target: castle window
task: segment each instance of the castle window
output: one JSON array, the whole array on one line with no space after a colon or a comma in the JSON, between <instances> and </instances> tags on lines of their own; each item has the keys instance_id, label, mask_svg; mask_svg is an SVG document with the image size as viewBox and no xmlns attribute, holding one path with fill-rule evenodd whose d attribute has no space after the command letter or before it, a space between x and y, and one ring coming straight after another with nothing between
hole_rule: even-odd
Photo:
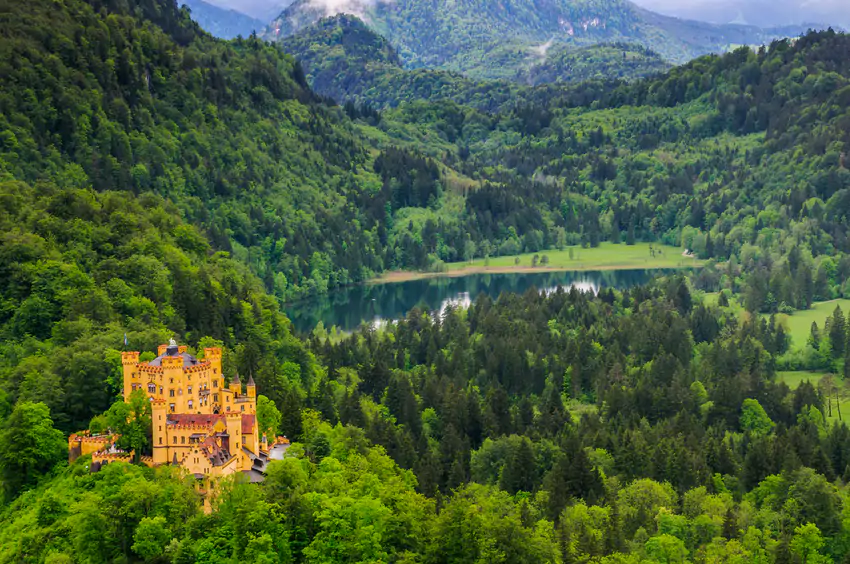
<instances>
[{"instance_id":1,"label":"castle window","mask_svg":"<svg viewBox=\"0 0 850 564\"><path fill-rule=\"evenodd\" d=\"M174 383L174 379L172 378L170 378L170 384L173 384Z\"/></svg>"},{"instance_id":2,"label":"castle window","mask_svg":"<svg viewBox=\"0 0 850 564\"><path fill-rule=\"evenodd\" d=\"M219 400L218 394L214 394L213 396L213 400L214 402L218 402Z\"/></svg>"},{"instance_id":3,"label":"castle window","mask_svg":"<svg viewBox=\"0 0 850 564\"><path fill-rule=\"evenodd\" d=\"M173 443L176 444L177 444L177 437L175 437L177 436L173 437Z\"/></svg>"},{"instance_id":4,"label":"castle window","mask_svg":"<svg viewBox=\"0 0 850 564\"><path fill-rule=\"evenodd\" d=\"M245 411L245 407L243 404L241 407L241 411L243 412Z\"/></svg>"},{"instance_id":5,"label":"castle window","mask_svg":"<svg viewBox=\"0 0 850 564\"><path fill-rule=\"evenodd\" d=\"M188 408L191 409L193 408L193 402L194 401L190 400L188 402Z\"/></svg>"},{"instance_id":6,"label":"castle window","mask_svg":"<svg viewBox=\"0 0 850 564\"><path fill-rule=\"evenodd\" d=\"M216 379L217 380L213 380L213 387L216 388L218 387L218 380Z\"/></svg>"},{"instance_id":7,"label":"castle window","mask_svg":"<svg viewBox=\"0 0 850 564\"><path fill-rule=\"evenodd\" d=\"M185 441L186 437L185 436L181 436L181 444L185 444L186 440Z\"/></svg>"},{"instance_id":8,"label":"castle window","mask_svg":"<svg viewBox=\"0 0 850 564\"><path fill-rule=\"evenodd\" d=\"M159 389L159 394L162 395L164 390L163 391L163 386L160 386Z\"/></svg>"},{"instance_id":9,"label":"castle window","mask_svg":"<svg viewBox=\"0 0 850 564\"><path fill-rule=\"evenodd\" d=\"M148 392L152 394L155 394L156 392L156 385L154 384L149 384L148 387Z\"/></svg>"},{"instance_id":10,"label":"castle window","mask_svg":"<svg viewBox=\"0 0 850 564\"><path fill-rule=\"evenodd\" d=\"M192 393L192 386L188 386L187 391L187 392L190 396Z\"/></svg>"},{"instance_id":11,"label":"castle window","mask_svg":"<svg viewBox=\"0 0 850 564\"><path fill-rule=\"evenodd\" d=\"M171 403L173 404L170 404L170 409L172 413L175 412L175 404Z\"/></svg>"},{"instance_id":12,"label":"castle window","mask_svg":"<svg viewBox=\"0 0 850 564\"><path fill-rule=\"evenodd\" d=\"M227 412L231 411L230 410L230 406L227 406L226 409Z\"/></svg>"},{"instance_id":13,"label":"castle window","mask_svg":"<svg viewBox=\"0 0 850 564\"><path fill-rule=\"evenodd\" d=\"M159 444L162 445L163 441L163 440L160 436L159 440Z\"/></svg>"},{"instance_id":14,"label":"castle window","mask_svg":"<svg viewBox=\"0 0 850 564\"><path fill-rule=\"evenodd\" d=\"M214 368L213 370L213 374L217 374L217 369Z\"/></svg>"},{"instance_id":15,"label":"castle window","mask_svg":"<svg viewBox=\"0 0 850 564\"><path fill-rule=\"evenodd\" d=\"M174 389L170 389L169 392L169 396L171 397L175 397L175 391Z\"/></svg>"},{"instance_id":16,"label":"castle window","mask_svg":"<svg viewBox=\"0 0 850 564\"><path fill-rule=\"evenodd\" d=\"M242 444L245 445L247 443L246 436L243 435L242 438Z\"/></svg>"}]
</instances>

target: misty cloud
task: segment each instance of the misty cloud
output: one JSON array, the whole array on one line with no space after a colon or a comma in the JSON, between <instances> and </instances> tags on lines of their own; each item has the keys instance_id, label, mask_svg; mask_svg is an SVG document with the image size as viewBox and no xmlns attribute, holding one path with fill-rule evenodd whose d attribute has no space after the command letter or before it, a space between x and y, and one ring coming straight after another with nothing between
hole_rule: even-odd
<instances>
[{"instance_id":1,"label":"misty cloud","mask_svg":"<svg viewBox=\"0 0 850 564\"><path fill-rule=\"evenodd\" d=\"M341 13L346 13L356 15L362 17L368 9L379 3L387 3L387 0L309 0L310 6L318 10L322 10L325 16L329 16Z\"/></svg>"}]
</instances>

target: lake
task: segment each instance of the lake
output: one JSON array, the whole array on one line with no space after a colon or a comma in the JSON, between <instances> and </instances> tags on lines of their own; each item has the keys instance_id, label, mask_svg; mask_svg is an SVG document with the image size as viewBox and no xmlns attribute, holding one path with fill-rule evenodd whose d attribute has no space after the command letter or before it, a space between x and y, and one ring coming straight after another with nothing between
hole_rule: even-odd
<instances>
[{"instance_id":1,"label":"lake","mask_svg":"<svg viewBox=\"0 0 850 564\"><path fill-rule=\"evenodd\" d=\"M354 286L333 292L327 295L289 304L283 307L298 333L309 333L321 321L328 330L334 325L343 331L352 331L365 322L375 323L401 319L414 307L427 308L432 311L440 311L450 304L468 306L480 293L486 293L495 299L503 292L523 293L533 287L543 291L575 286L582 290L595 292L604 287L623 289L644 284L656 276L672 272L668 270L639 269L631 270L545 272L506 274L477 274L460 277L440 277L404 282Z\"/></svg>"}]
</instances>

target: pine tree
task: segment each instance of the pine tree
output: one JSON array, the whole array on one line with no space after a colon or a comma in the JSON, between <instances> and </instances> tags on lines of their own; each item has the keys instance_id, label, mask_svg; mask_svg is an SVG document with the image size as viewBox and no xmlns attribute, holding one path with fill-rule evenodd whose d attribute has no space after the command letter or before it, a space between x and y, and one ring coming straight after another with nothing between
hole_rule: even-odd
<instances>
[{"instance_id":1,"label":"pine tree","mask_svg":"<svg viewBox=\"0 0 850 564\"><path fill-rule=\"evenodd\" d=\"M850 375L850 332L847 333L847 339L845 343L844 352L844 376L846 380Z\"/></svg>"},{"instance_id":2,"label":"pine tree","mask_svg":"<svg viewBox=\"0 0 850 564\"><path fill-rule=\"evenodd\" d=\"M840 306L837 306L834 312L830 326L829 331L830 342L832 347L833 358L840 358L844 355L845 347L845 343L847 339L846 323L845 318Z\"/></svg>"},{"instance_id":3,"label":"pine tree","mask_svg":"<svg viewBox=\"0 0 850 564\"><path fill-rule=\"evenodd\" d=\"M513 495L520 491L533 492L535 484L534 476L536 472L536 466L535 457L531 443L526 437L523 436L517 448L512 450L502 470L502 474L500 480L500 487Z\"/></svg>"},{"instance_id":4,"label":"pine tree","mask_svg":"<svg viewBox=\"0 0 850 564\"><path fill-rule=\"evenodd\" d=\"M810 333L807 344L817 351L820 347L821 340L820 335L820 331L818 327L817 322L813 322L811 326Z\"/></svg>"}]
</instances>

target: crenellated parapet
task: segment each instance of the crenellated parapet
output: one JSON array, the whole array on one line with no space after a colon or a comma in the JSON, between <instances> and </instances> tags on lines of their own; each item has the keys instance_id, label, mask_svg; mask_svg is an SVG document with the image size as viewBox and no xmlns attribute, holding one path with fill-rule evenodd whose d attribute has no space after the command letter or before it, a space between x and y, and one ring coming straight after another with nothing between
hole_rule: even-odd
<instances>
[{"instance_id":1,"label":"crenellated parapet","mask_svg":"<svg viewBox=\"0 0 850 564\"><path fill-rule=\"evenodd\" d=\"M134 351L132 352L122 352L121 357L122 355L122 365L126 366L138 364L140 359L140 353Z\"/></svg>"},{"instance_id":2,"label":"crenellated parapet","mask_svg":"<svg viewBox=\"0 0 850 564\"><path fill-rule=\"evenodd\" d=\"M68 439L69 455L69 464L81 456L84 456L98 452L113 444L118 439L118 435L113 434L105 435L93 435L88 431L82 431L82 432L71 434Z\"/></svg>"}]
</instances>

